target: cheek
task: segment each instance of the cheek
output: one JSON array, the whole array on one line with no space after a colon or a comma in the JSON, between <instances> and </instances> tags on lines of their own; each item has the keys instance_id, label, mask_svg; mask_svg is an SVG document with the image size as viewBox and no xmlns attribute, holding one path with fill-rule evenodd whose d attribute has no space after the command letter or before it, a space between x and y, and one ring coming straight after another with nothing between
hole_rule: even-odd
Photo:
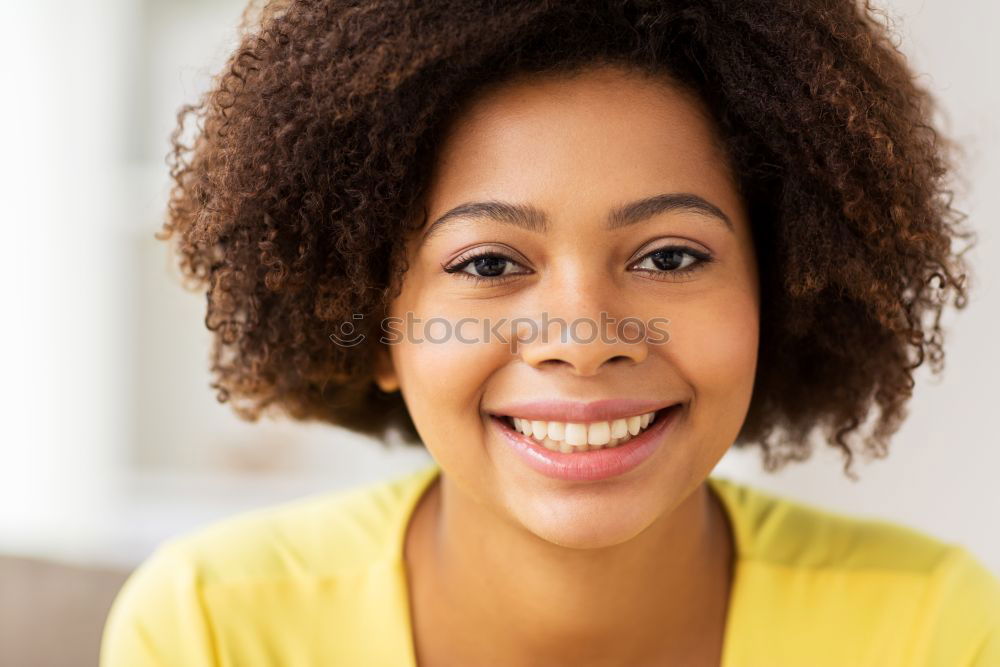
<instances>
[{"instance_id":1,"label":"cheek","mask_svg":"<svg viewBox=\"0 0 1000 667\"><path fill-rule=\"evenodd\" d=\"M434 457L445 466L449 462L460 465L482 455L482 447L473 446L481 440L483 422L481 417L482 391L489 378L504 362L505 348L483 343L464 343L456 339L453 328L450 333L439 323L426 328L421 324L413 327L413 335L404 343L394 346L393 357L405 401L422 440ZM466 339L476 338L470 327L464 329ZM448 332L447 340L442 340Z\"/></svg>"},{"instance_id":2,"label":"cheek","mask_svg":"<svg viewBox=\"0 0 1000 667\"><path fill-rule=\"evenodd\" d=\"M759 332L759 316L756 298L751 292L733 291L707 302L701 302L678 313L671 326L671 338L668 344L671 361L694 391L695 400L692 416L707 428L714 424L728 431L737 430L745 417L752 393L757 360Z\"/></svg>"},{"instance_id":3,"label":"cheek","mask_svg":"<svg viewBox=\"0 0 1000 667\"><path fill-rule=\"evenodd\" d=\"M489 360L484 358L480 346L463 344L451 339L444 342L430 342L424 338L423 342L408 343L400 347L397 368L401 369L401 382L407 389L410 397L424 401L432 405L441 404L467 403L481 383L480 379L488 370Z\"/></svg>"}]
</instances>

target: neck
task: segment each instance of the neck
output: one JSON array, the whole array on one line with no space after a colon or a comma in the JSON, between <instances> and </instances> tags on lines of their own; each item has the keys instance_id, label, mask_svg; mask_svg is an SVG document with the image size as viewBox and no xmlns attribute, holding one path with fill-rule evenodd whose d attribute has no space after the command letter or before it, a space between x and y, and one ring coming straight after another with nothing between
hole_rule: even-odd
<instances>
[{"instance_id":1,"label":"neck","mask_svg":"<svg viewBox=\"0 0 1000 667\"><path fill-rule=\"evenodd\" d=\"M628 542L600 549L569 549L546 541L467 498L441 474L416 507L407 538L418 656L447 655L449 664L475 664L488 654L495 664L652 664L667 657L693 665L693 657L713 656L705 664L718 664L724 631L733 548L724 511L705 482L673 509ZM440 664L437 660L424 659L420 664ZM437 650L435 636L446 642Z\"/></svg>"}]
</instances>

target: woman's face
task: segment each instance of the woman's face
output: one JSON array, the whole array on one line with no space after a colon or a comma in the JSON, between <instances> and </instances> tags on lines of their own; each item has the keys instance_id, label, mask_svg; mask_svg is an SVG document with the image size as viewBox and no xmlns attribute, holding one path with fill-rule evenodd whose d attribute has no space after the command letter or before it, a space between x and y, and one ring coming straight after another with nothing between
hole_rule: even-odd
<instances>
[{"instance_id":1,"label":"woman's face","mask_svg":"<svg viewBox=\"0 0 1000 667\"><path fill-rule=\"evenodd\" d=\"M671 85L610 66L572 76L520 78L480 93L453 123L439 153L426 204L429 216L423 232L408 241L409 269L389 315L412 323L392 325L399 342L385 346L377 381L384 390L399 388L421 438L449 481L463 496L551 543L578 548L608 546L628 540L681 503L705 478L737 436L750 404L757 355L759 320L757 268L746 213L712 126L698 100ZM563 451L580 432L603 442L601 419L620 434L612 418L670 407L658 413L642 446ZM554 451L505 425L501 415L544 421ZM454 215L425 234L436 220L459 205L496 201L528 210L529 216L516 216L502 206ZM522 342L512 343L514 318L550 323L548 338L524 323L516 329ZM606 399L634 399L643 403L608 403ZM549 422L584 424L560 429ZM634 318L632 325L615 329L624 318ZM636 208L628 204L663 195Z\"/></svg>"}]
</instances>

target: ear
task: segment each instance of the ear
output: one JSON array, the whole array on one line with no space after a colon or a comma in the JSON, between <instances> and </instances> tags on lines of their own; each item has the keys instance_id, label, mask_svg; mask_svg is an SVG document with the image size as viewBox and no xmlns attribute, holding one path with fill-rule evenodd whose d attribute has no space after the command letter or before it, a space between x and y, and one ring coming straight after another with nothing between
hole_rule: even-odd
<instances>
[{"instance_id":1,"label":"ear","mask_svg":"<svg viewBox=\"0 0 1000 667\"><path fill-rule=\"evenodd\" d=\"M379 389L385 393L390 393L399 390L399 382L392 361L390 352L388 346L381 344L375 349L375 365L374 378Z\"/></svg>"}]
</instances>

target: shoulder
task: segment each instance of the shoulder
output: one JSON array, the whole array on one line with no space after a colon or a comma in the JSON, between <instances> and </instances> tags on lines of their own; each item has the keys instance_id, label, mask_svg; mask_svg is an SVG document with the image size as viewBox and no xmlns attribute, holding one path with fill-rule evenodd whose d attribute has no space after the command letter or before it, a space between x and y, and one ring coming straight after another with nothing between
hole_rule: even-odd
<instances>
[{"instance_id":1,"label":"shoulder","mask_svg":"<svg viewBox=\"0 0 1000 667\"><path fill-rule=\"evenodd\" d=\"M816 507L722 478L711 478L711 482L727 509L740 554L744 591L763 622L805 623L803 611L821 614L831 630L859 637L869 634L872 645L890 643L892 636L899 639L901 650L913 651L914 660L929 660L928 664L985 665L994 662L973 662L976 653L1000 663L1000 581L963 547L893 521L853 516Z\"/></svg>"},{"instance_id":2,"label":"shoulder","mask_svg":"<svg viewBox=\"0 0 1000 667\"><path fill-rule=\"evenodd\" d=\"M273 577L346 575L375 562L394 558L413 502L437 469L431 466L384 480L306 497L228 517L167 541L162 547L162 560L174 562L181 560L197 565L201 583L211 585Z\"/></svg>"},{"instance_id":3,"label":"shoulder","mask_svg":"<svg viewBox=\"0 0 1000 667\"><path fill-rule=\"evenodd\" d=\"M249 626L255 624L263 631L276 624L273 614L284 614L287 619L308 611L308 604L320 605L318 591L328 591L334 586L347 606L351 584L376 568L393 568L412 504L437 469L432 466L386 480L315 495L235 515L163 542L128 578L114 601L105 626L101 652L101 666L156 664L213 664L206 658L216 650L222 623L237 618ZM327 613L336 606L336 599L323 601Z\"/></svg>"},{"instance_id":4,"label":"shoulder","mask_svg":"<svg viewBox=\"0 0 1000 667\"><path fill-rule=\"evenodd\" d=\"M713 477L710 482L726 506L743 557L753 561L804 568L831 568L926 573L933 572L949 554L952 546L927 534L895 522L840 513L788 498L727 479Z\"/></svg>"}]
</instances>

